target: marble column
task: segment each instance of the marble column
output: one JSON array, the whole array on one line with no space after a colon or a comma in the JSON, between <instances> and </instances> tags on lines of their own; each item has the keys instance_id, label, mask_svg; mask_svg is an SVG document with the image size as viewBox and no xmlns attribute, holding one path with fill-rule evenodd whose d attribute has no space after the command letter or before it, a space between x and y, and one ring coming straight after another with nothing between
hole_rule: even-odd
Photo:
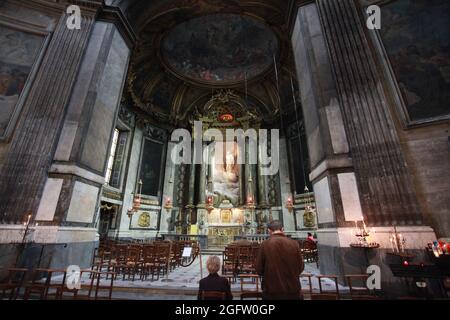
<instances>
[{"instance_id":1,"label":"marble column","mask_svg":"<svg viewBox=\"0 0 450 320\"><path fill-rule=\"evenodd\" d=\"M190 165L189 176L188 198L188 202L186 206L187 211L186 214L187 221L188 233L190 233L190 227L192 224L196 224L196 217L195 202L194 204L195 198L196 173L196 165L193 160L196 159L196 155L199 150L195 147L195 143L192 143L192 160Z\"/></svg>"},{"instance_id":2,"label":"marble column","mask_svg":"<svg viewBox=\"0 0 450 320\"><path fill-rule=\"evenodd\" d=\"M247 206L250 196L252 198L254 206L258 205L257 204L257 199L255 183L256 179L255 170L254 165L250 164L250 153L249 142L246 138L245 145L245 166L244 164L245 172L245 192L244 205ZM244 221L247 225L246 226L246 233L251 234L256 233L257 224L256 221L256 209L248 207L245 210L245 217Z\"/></svg>"},{"instance_id":3,"label":"marble column","mask_svg":"<svg viewBox=\"0 0 450 320\"><path fill-rule=\"evenodd\" d=\"M257 169L258 187L258 207L259 209L258 226L260 230L266 230L266 223L263 221L268 221L268 206L266 190L266 176L262 175L261 163L258 159ZM259 146L259 153L266 151ZM257 158L261 160L261 155Z\"/></svg>"}]
</instances>

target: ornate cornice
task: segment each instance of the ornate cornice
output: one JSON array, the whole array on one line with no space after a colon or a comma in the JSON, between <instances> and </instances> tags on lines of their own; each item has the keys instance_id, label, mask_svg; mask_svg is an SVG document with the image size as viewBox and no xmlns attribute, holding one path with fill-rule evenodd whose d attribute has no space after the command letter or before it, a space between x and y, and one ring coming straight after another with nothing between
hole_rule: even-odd
<instances>
[{"instance_id":1,"label":"ornate cornice","mask_svg":"<svg viewBox=\"0 0 450 320\"><path fill-rule=\"evenodd\" d=\"M313 3L316 1L314 0L290 0L289 10L288 12L286 22L287 20L288 33L289 37L291 36L294 28L295 22L297 15L298 8L307 4Z\"/></svg>"},{"instance_id":2,"label":"ornate cornice","mask_svg":"<svg viewBox=\"0 0 450 320\"><path fill-rule=\"evenodd\" d=\"M98 20L108 22L114 23L118 29L130 49L134 48L136 41L137 37L128 20L124 15L121 10L117 7L104 5L101 9L99 15Z\"/></svg>"}]
</instances>

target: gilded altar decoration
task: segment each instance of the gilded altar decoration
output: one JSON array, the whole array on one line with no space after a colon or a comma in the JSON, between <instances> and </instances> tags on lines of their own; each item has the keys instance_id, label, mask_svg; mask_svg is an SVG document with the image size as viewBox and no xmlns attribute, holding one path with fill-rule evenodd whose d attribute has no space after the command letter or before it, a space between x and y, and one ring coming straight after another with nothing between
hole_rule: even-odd
<instances>
[{"instance_id":1,"label":"gilded altar decoration","mask_svg":"<svg viewBox=\"0 0 450 320\"><path fill-rule=\"evenodd\" d=\"M232 211L229 209L222 209L221 212L221 222L224 223L231 223Z\"/></svg>"},{"instance_id":2,"label":"gilded altar decoration","mask_svg":"<svg viewBox=\"0 0 450 320\"><path fill-rule=\"evenodd\" d=\"M150 214L148 212L144 212L139 216L138 221L138 226L143 228L150 227Z\"/></svg>"},{"instance_id":3,"label":"gilded altar decoration","mask_svg":"<svg viewBox=\"0 0 450 320\"><path fill-rule=\"evenodd\" d=\"M221 122L233 122L234 118L234 116L233 115L229 113L227 113L219 115L219 119L217 119Z\"/></svg>"},{"instance_id":4,"label":"gilded altar decoration","mask_svg":"<svg viewBox=\"0 0 450 320\"><path fill-rule=\"evenodd\" d=\"M315 226L315 216L311 209L307 208L306 208L303 215L303 224L305 228L314 228Z\"/></svg>"}]
</instances>

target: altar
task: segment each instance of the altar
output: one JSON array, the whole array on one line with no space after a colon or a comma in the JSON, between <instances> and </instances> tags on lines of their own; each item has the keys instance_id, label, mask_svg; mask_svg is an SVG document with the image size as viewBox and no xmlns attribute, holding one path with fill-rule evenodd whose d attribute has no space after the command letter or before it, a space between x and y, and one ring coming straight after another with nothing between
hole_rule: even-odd
<instances>
[{"instance_id":1,"label":"altar","mask_svg":"<svg viewBox=\"0 0 450 320\"><path fill-rule=\"evenodd\" d=\"M201 163L197 166L189 166L190 174L188 194L184 207L175 219L182 233L208 236L209 247L222 247L234 241L235 236L264 232L264 226L270 216L266 187L266 177L262 175L258 162L250 163L249 158L257 151L256 147L250 152L250 138L238 138L236 134L229 136L227 130L246 130L259 128L261 119L255 110L248 107L242 98L230 91L222 91L213 96L203 107L203 112L199 112L192 120L193 130L195 138L202 135L201 149L194 149L192 155L193 159L197 153L202 154Z\"/></svg>"}]
</instances>

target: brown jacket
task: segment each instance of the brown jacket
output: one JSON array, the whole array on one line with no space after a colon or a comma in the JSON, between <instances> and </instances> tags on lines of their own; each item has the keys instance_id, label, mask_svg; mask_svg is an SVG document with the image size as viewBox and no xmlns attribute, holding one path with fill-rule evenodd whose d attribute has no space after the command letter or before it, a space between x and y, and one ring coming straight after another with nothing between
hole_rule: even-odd
<instances>
[{"instance_id":1,"label":"brown jacket","mask_svg":"<svg viewBox=\"0 0 450 320\"><path fill-rule=\"evenodd\" d=\"M261 245L257 258L256 266L257 273L263 276L263 297L266 299L275 300L279 299L288 300L296 300L302 298L300 281L299 277L304 268L304 264L300 248L298 243L282 234L273 234L270 238L264 241Z\"/></svg>"}]
</instances>

